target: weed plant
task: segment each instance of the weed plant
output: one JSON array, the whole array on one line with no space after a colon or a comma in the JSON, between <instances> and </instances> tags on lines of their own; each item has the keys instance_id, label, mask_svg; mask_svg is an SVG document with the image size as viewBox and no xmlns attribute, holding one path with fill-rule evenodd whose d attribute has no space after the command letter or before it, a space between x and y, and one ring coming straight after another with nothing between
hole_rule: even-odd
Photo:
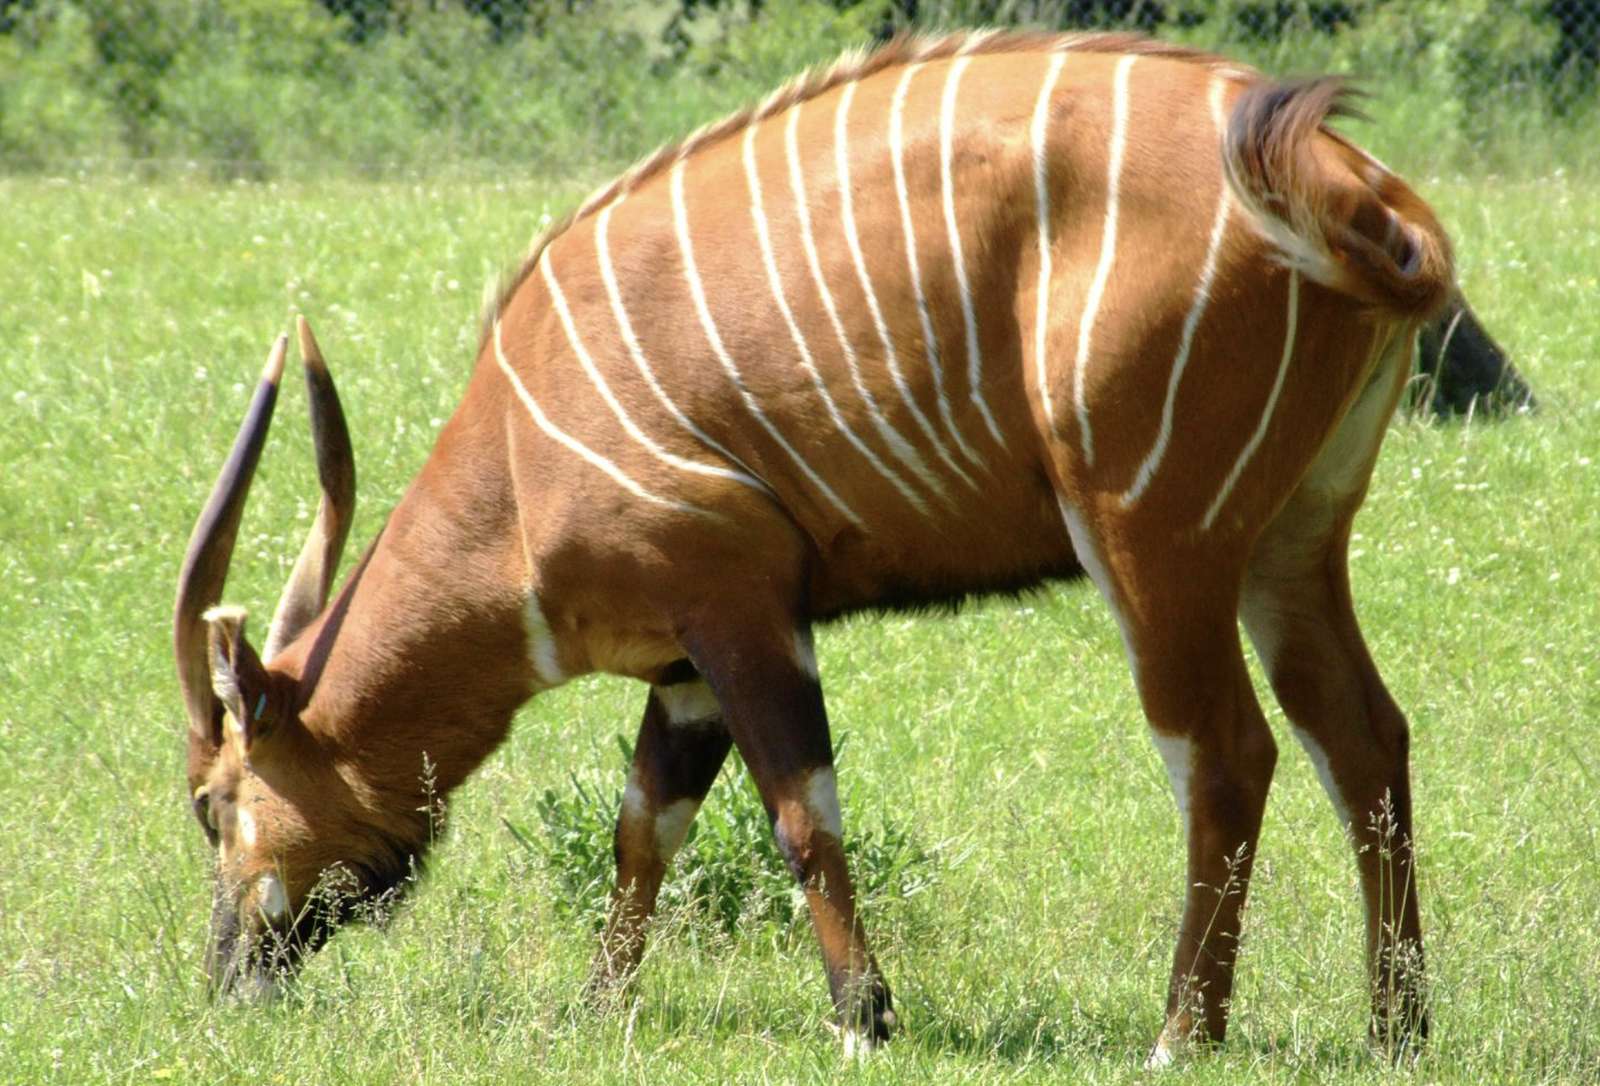
<instances>
[{"instance_id":1,"label":"weed plant","mask_svg":"<svg viewBox=\"0 0 1600 1086\"><path fill-rule=\"evenodd\" d=\"M661 890L660 909L667 913L684 913L677 921L690 937L703 930L730 939L776 930L793 931L801 920L809 930L804 898L781 857L752 779L735 753L709 794L703 812L697 816ZM555 910L598 933L616 876L610 836L621 805L621 790L611 776L591 767L570 773L566 790L546 789L535 805L540 830L533 833L506 820L505 826L514 841L535 861L543 877L557 887ZM886 816L881 824L859 823L844 844L861 909L869 911L905 904L934 886L937 876L935 855L918 844L910 831ZM631 743L618 736L625 763L632 763Z\"/></svg>"}]
</instances>

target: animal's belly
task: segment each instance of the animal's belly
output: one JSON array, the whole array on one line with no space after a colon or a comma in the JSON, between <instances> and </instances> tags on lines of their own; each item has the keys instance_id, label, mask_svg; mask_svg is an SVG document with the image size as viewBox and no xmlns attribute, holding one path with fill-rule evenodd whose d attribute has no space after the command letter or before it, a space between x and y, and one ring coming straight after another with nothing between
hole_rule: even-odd
<instances>
[{"instance_id":1,"label":"animal's belly","mask_svg":"<svg viewBox=\"0 0 1600 1086\"><path fill-rule=\"evenodd\" d=\"M1013 593L1035 587L1048 580L1077 577L1083 573L1049 490L1022 487L1009 490L1000 487L991 499L976 498L965 514L915 537L880 541L869 535L841 537L816 565L809 584L810 615L818 621L861 611L955 608L970 598L997 593Z\"/></svg>"}]
</instances>

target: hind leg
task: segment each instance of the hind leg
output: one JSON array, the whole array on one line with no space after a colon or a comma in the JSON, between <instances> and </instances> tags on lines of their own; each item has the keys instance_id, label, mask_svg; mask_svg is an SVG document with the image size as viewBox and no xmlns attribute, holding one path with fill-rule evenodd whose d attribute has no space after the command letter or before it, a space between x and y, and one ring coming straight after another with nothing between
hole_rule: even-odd
<instances>
[{"instance_id":1,"label":"hind leg","mask_svg":"<svg viewBox=\"0 0 1600 1086\"><path fill-rule=\"evenodd\" d=\"M1339 816L1353 835L1365 906L1367 955L1372 992L1374 1038L1390 1051L1426 1035L1421 934L1416 887L1407 723L1376 670L1355 616L1346 558L1352 521L1363 500L1381 441L1409 368L1409 344L1400 339L1390 346L1372 378L1298 487L1256 543L1242 588L1241 616L1284 711L1312 759Z\"/></svg>"},{"instance_id":2,"label":"hind leg","mask_svg":"<svg viewBox=\"0 0 1600 1086\"><path fill-rule=\"evenodd\" d=\"M1331 507L1323 496L1309 490L1296 496L1258 545L1245 584L1241 615L1294 732L1312 759L1338 815L1353 835L1366 913L1366 944L1373 1000L1373 1035L1387 1050L1426 1036L1421 931L1418 910L1406 720L1382 681L1361 634L1353 608L1346 558L1351 518L1360 497Z\"/></svg>"},{"instance_id":3,"label":"hind leg","mask_svg":"<svg viewBox=\"0 0 1600 1086\"><path fill-rule=\"evenodd\" d=\"M652 687L634 750L633 765L625 791L614 837L617 878L610 910L591 978L591 989L601 990L624 983L636 969L644 948L646 930L670 859L682 844L691 823L730 749L731 739L721 720L721 709L704 680L684 665L672 681Z\"/></svg>"},{"instance_id":4,"label":"hind leg","mask_svg":"<svg viewBox=\"0 0 1600 1086\"><path fill-rule=\"evenodd\" d=\"M1245 903L1268 792L1276 760L1276 747L1255 697L1243 659L1232 609L1214 614L1168 606L1166 612L1174 630L1148 631L1134 642L1141 701L1169 775L1187 836L1183 913L1169 981L1165 1026L1151 1061L1160 1066L1190 1038L1221 1043L1225 1035Z\"/></svg>"},{"instance_id":5,"label":"hind leg","mask_svg":"<svg viewBox=\"0 0 1600 1086\"><path fill-rule=\"evenodd\" d=\"M1138 643L1140 697L1168 772L1187 834L1184 906L1169 982L1165 1025L1151 1062L1161 1066L1190 1038L1220 1043L1225 1037L1244 909L1267 796L1276 760L1276 747L1257 702L1244 664L1232 613L1205 617L1172 611L1171 618L1186 629L1179 639L1156 638Z\"/></svg>"},{"instance_id":6,"label":"hind leg","mask_svg":"<svg viewBox=\"0 0 1600 1086\"><path fill-rule=\"evenodd\" d=\"M1276 747L1253 690L1238 636L1236 558L1222 549L1183 550L1175 543L1146 555L1127 548L1108 562L1099 543L1105 524L1096 529L1064 503L1063 511L1075 551L1119 619L1143 709L1168 772L1187 838L1183 912L1169 980L1165 1024L1147 1065L1165 1067L1191 1038L1218 1043L1225 1037L1243 912L1268 791L1276 761Z\"/></svg>"}]
</instances>

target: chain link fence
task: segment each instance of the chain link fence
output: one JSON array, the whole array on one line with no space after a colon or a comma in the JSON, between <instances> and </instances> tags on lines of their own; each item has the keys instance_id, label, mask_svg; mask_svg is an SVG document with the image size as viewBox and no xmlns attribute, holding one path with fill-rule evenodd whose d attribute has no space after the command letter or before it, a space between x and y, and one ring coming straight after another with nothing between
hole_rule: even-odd
<instances>
[{"instance_id":1,"label":"chain link fence","mask_svg":"<svg viewBox=\"0 0 1600 1086\"><path fill-rule=\"evenodd\" d=\"M1387 128L1368 141L1409 168L1530 169L1599 167L1600 0L627 0L0 0L0 173L126 170L259 178L313 174L384 176L448 172L596 176L707 119L751 99L801 67L905 30L981 24L1134 29L1223 51L1274 72L1348 71L1380 94Z\"/></svg>"}]
</instances>

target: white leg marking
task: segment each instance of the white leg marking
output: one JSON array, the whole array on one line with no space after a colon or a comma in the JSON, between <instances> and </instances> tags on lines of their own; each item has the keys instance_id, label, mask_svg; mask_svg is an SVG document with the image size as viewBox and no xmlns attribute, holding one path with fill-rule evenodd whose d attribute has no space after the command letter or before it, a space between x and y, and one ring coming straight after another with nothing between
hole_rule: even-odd
<instances>
[{"instance_id":1,"label":"white leg marking","mask_svg":"<svg viewBox=\"0 0 1600 1086\"><path fill-rule=\"evenodd\" d=\"M648 816L648 803L644 790L638 781L636 771L630 771L621 800L621 814L624 819L631 821L639 821Z\"/></svg>"},{"instance_id":2,"label":"white leg marking","mask_svg":"<svg viewBox=\"0 0 1600 1086\"><path fill-rule=\"evenodd\" d=\"M912 418L947 467L970 486L977 488L977 482L961 468L916 402L900 368L892 337L873 288L860 242L853 207L847 127L848 114L857 84L852 82L845 85L836 111L834 128L835 160L841 203L841 223L849 251L881 346L890 377Z\"/></svg>"},{"instance_id":3,"label":"white leg marking","mask_svg":"<svg viewBox=\"0 0 1600 1086\"><path fill-rule=\"evenodd\" d=\"M1047 430L1053 430L1054 413L1048 386L1046 348L1046 340L1049 290L1052 271L1047 137L1051 98L1067 55L1059 52L1052 55L1044 84L1037 100L1031 128L1039 254L1039 275L1036 305L1035 356L1037 386L1044 423Z\"/></svg>"},{"instance_id":4,"label":"white leg marking","mask_svg":"<svg viewBox=\"0 0 1600 1086\"><path fill-rule=\"evenodd\" d=\"M545 434L609 476L625 489L639 498L657 504L696 514L711 515L710 511L685 502L661 497L646 490L623 472L617 466L553 424L544 413L507 360L503 347L500 322L497 317L493 328L496 359L498 364L535 423Z\"/></svg>"},{"instance_id":5,"label":"white leg marking","mask_svg":"<svg viewBox=\"0 0 1600 1086\"><path fill-rule=\"evenodd\" d=\"M698 801L688 798L677 800L652 814L647 796L639 782L636 770L630 772L622 795L620 818L623 822L638 824L650 820L657 859L664 861L670 859L681 847L699 807Z\"/></svg>"},{"instance_id":6,"label":"white leg marking","mask_svg":"<svg viewBox=\"0 0 1600 1086\"><path fill-rule=\"evenodd\" d=\"M807 780L805 802L816 828L838 840L842 840L842 818L838 799L835 773L831 767L824 767L813 771Z\"/></svg>"},{"instance_id":7,"label":"white leg marking","mask_svg":"<svg viewBox=\"0 0 1600 1086\"><path fill-rule=\"evenodd\" d=\"M241 807L236 812L236 825L239 839L244 849L249 850L254 848L257 840L257 828L255 820L248 809Z\"/></svg>"},{"instance_id":8,"label":"white leg marking","mask_svg":"<svg viewBox=\"0 0 1600 1086\"><path fill-rule=\"evenodd\" d=\"M823 274L812 227L798 146L797 129L802 105L798 103L791 108L785 134L786 153L790 180L801 228L801 239L808 266L824 309L840 343L853 385L867 409L875 428L898 460L913 472L929 490L942 499L949 500L943 484L929 469L916 450L886 419L861 374L858 356L845 328Z\"/></svg>"},{"instance_id":9,"label":"white leg marking","mask_svg":"<svg viewBox=\"0 0 1600 1086\"><path fill-rule=\"evenodd\" d=\"M1090 467L1094 464L1093 436L1084 395L1084 380L1089 359L1093 328L1115 257L1119 207L1119 187L1127 131L1129 74L1137 56L1127 55L1120 59L1114 73L1113 98L1113 119L1108 158L1107 198L1101 252L1081 317L1073 379L1074 401L1085 459Z\"/></svg>"},{"instance_id":10,"label":"white leg marking","mask_svg":"<svg viewBox=\"0 0 1600 1086\"><path fill-rule=\"evenodd\" d=\"M1130 506L1138 501L1148 486L1163 458L1171 438L1176 396L1190 353L1195 332L1209 302L1209 295L1226 229L1231 201L1229 186L1224 177L1204 260L1192 303L1182 327L1179 348L1170 374L1156 441L1137 471L1134 482L1122 496L1123 506ZM1225 128L1222 99L1225 83L1215 76L1211 81L1210 100L1212 117L1219 137Z\"/></svg>"},{"instance_id":11,"label":"white leg marking","mask_svg":"<svg viewBox=\"0 0 1600 1086\"><path fill-rule=\"evenodd\" d=\"M677 236L682 257L684 274L695 310L714 354L754 419L795 463L810 482L847 520L859 527L864 527L863 522L838 495L811 467L767 417L746 385L734 361L727 351L710 312L703 282L698 271L688 225L683 183L685 160L681 159L671 168L670 190Z\"/></svg>"},{"instance_id":12,"label":"white leg marking","mask_svg":"<svg viewBox=\"0 0 1600 1086\"><path fill-rule=\"evenodd\" d=\"M940 345L933 326L920 273L916 238L904 168L903 109L910 83L924 65L914 64L907 68L897 86L892 99L889 138L896 190L907 251L909 272L915 295L926 359L937 395L941 420L964 456L975 464L982 464L981 458L967 442L955 424L944 381Z\"/></svg>"},{"instance_id":13,"label":"white leg marking","mask_svg":"<svg viewBox=\"0 0 1600 1086\"><path fill-rule=\"evenodd\" d=\"M1341 826L1348 827L1351 822L1351 812L1336 782L1327 753L1310 733L1291 723L1291 730L1307 754L1315 769L1324 790L1333 806Z\"/></svg>"},{"instance_id":14,"label":"white leg marking","mask_svg":"<svg viewBox=\"0 0 1600 1086\"><path fill-rule=\"evenodd\" d=\"M1209 530L1267 431L1292 357L1297 327L1299 291L1299 270L1289 269L1287 324L1282 355L1275 380L1257 427L1228 474L1202 520L1202 530Z\"/></svg>"},{"instance_id":15,"label":"white leg marking","mask_svg":"<svg viewBox=\"0 0 1600 1086\"><path fill-rule=\"evenodd\" d=\"M1250 596L1246 595L1241 608L1241 615L1262 667L1271 676L1282 653L1285 640L1282 629L1270 608L1249 605ZM1349 826L1350 813L1336 784L1326 752L1310 734L1291 722L1291 730L1309 757L1342 825ZM1360 408L1360 402L1352 409L1351 416Z\"/></svg>"},{"instance_id":16,"label":"white leg marking","mask_svg":"<svg viewBox=\"0 0 1600 1086\"><path fill-rule=\"evenodd\" d=\"M871 1056L876 1050L878 1046L871 1033L847 1026L841 1029L844 1060L855 1061Z\"/></svg>"},{"instance_id":17,"label":"white leg marking","mask_svg":"<svg viewBox=\"0 0 1600 1086\"><path fill-rule=\"evenodd\" d=\"M658 401L680 426L706 446L733 463L741 463L736 456L702 430L673 402L660 384L643 352L623 303L609 250L608 237L609 222L613 211L621 202L621 198L604 208L598 217L595 234L598 263L612 311L630 358ZM747 469L742 472L727 472L729 477L769 494L771 490Z\"/></svg>"},{"instance_id":18,"label":"white leg marking","mask_svg":"<svg viewBox=\"0 0 1600 1086\"><path fill-rule=\"evenodd\" d=\"M786 299L770 234L754 152L754 143L759 122L753 121L747 126L743 149L743 160L752 203L752 215L770 287L800 358L801 364L834 424L853 447L924 516L930 512L921 497L896 473L878 457L848 425L822 378L805 338Z\"/></svg>"},{"instance_id":19,"label":"white leg marking","mask_svg":"<svg viewBox=\"0 0 1600 1086\"><path fill-rule=\"evenodd\" d=\"M584 345L563 292L557 280L550 258L550 249L546 247L539 260L539 268L569 343L583 370L628 435L662 462L681 470L736 481L769 494L764 484L742 472L679 457L663 448L640 429L615 396Z\"/></svg>"},{"instance_id":20,"label":"white leg marking","mask_svg":"<svg viewBox=\"0 0 1600 1086\"><path fill-rule=\"evenodd\" d=\"M655 815L654 832L657 857L663 861L669 860L681 847L700 805L696 800L684 798L671 803Z\"/></svg>"},{"instance_id":21,"label":"white leg marking","mask_svg":"<svg viewBox=\"0 0 1600 1086\"><path fill-rule=\"evenodd\" d=\"M1122 610L1117 592L1095 538L1088 524L1063 496L1057 494L1058 505L1076 557L1107 603L1118 624L1128 661L1136 682L1139 674L1139 662L1131 634L1131 628Z\"/></svg>"},{"instance_id":22,"label":"white leg marking","mask_svg":"<svg viewBox=\"0 0 1600 1086\"><path fill-rule=\"evenodd\" d=\"M1154 1048L1144 1064L1144 1069L1151 1072L1165 1070L1175 1063L1176 1057L1164 1034L1157 1042Z\"/></svg>"},{"instance_id":23,"label":"white leg marking","mask_svg":"<svg viewBox=\"0 0 1600 1086\"><path fill-rule=\"evenodd\" d=\"M707 683L702 678L690 682L654 687L653 692L665 712L670 723L677 726L699 724L721 719L720 705Z\"/></svg>"},{"instance_id":24,"label":"white leg marking","mask_svg":"<svg viewBox=\"0 0 1600 1086\"><path fill-rule=\"evenodd\" d=\"M809 630L796 630L794 635L795 659L802 671L809 678L816 681L819 677L819 673L814 648L813 636Z\"/></svg>"},{"instance_id":25,"label":"white leg marking","mask_svg":"<svg viewBox=\"0 0 1600 1086\"><path fill-rule=\"evenodd\" d=\"M965 264L959 227L955 212L952 174L954 119L959 81L970 59L963 55L952 63L943 91L940 121L940 165L944 215L951 248L952 262L957 281L965 326L970 398L979 411L996 443L1005 448L1004 438L982 394L982 366L974 307Z\"/></svg>"},{"instance_id":26,"label":"white leg marking","mask_svg":"<svg viewBox=\"0 0 1600 1086\"><path fill-rule=\"evenodd\" d=\"M1178 810L1187 829L1190 809L1190 784L1193 773L1193 744L1187 737L1170 735L1152 729L1151 735L1165 765Z\"/></svg>"},{"instance_id":27,"label":"white leg marking","mask_svg":"<svg viewBox=\"0 0 1600 1086\"><path fill-rule=\"evenodd\" d=\"M283 921L288 912L288 901L285 889L281 881L273 873L261 876L257 884L257 905L262 914L269 920L275 922Z\"/></svg>"},{"instance_id":28,"label":"white leg marking","mask_svg":"<svg viewBox=\"0 0 1600 1086\"><path fill-rule=\"evenodd\" d=\"M557 686L565 681L566 676L560 665L557 645L548 622L541 608L536 594L530 591L524 603L523 618L528 647L528 656L533 666L536 679L546 688Z\"/></svg>"}]
</instances>

